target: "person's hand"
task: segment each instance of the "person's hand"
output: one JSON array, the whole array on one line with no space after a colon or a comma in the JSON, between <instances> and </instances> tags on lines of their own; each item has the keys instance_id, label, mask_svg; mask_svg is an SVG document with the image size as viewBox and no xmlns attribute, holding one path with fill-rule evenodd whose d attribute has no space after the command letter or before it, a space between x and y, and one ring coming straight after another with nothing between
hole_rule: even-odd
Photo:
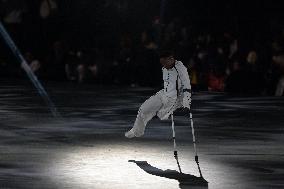
<instances>
[{"instance_id":1,"label":"person's hand","mask_svg":"<svg viewBox=\"0 0 284 189\"><path fill-rule=\"evenodd\" d=\"M184 92L183 102L183 106L184 108L188 108L190 111L191 99L191 93L189 92Z\"/></svg>"}]
</instances>

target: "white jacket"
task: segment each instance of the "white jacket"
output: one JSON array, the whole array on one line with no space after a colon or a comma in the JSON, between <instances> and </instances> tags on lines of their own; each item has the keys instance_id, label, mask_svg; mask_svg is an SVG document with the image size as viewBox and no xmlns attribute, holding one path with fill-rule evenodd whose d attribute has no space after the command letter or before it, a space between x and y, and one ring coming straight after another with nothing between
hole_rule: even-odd
<instances>
[{"instance_id":1,"label":"white jacket","mask_svg":"<svg viewBox=\"0 0 284 189\"><path fill-rule=\"evenodd\" d=\"M163 89L156 94L160 96L161 100L162 98L163 105L162 107L157 114L159 118L163 120L168 118L170 114L178 108L182 107L183 89L186 89L191 90L191 86L189 76L186 68L181 61L175 61L175 66L171 69L162 68L163 74L164 85L164 89Z\"/></svg>"},{"instance_id":2,"label":"white jacket","mask_svg":"<svg viewBox=\"0 0 284 189\"><path fill-rule=\"evenodd\" d=\"M175 64L175 66L171 69L162 68L163 74L164 85L164 89L163 89L166 96L172 98L176 98L181 95L182 95L183 89L187 89L191 90L191 86L189 76L186 68L181 61L176 61Z\"/></svg>"}]
</instances>

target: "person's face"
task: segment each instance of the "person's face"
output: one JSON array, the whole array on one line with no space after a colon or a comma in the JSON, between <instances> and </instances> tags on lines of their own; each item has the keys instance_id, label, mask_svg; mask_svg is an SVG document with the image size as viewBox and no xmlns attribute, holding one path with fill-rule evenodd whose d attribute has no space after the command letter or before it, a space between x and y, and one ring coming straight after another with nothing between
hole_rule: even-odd
<instances>
[{"instance_id":1,"label":"person's face","mask_svg":"<svg viewBox=\"0 0 284 189\"><path fill-rule=\"evenodd\" d=\"M173 56L168 56L170 57L164 57L160 58L160 61L161 65L167 69L170 69L174 66L175 60Z\"/></svg>"},{"instance_id":2,"label":"person's face","mask_svg":"<svg viewBox=\"0 0 284 189\"><path fill-rule=\"evenodd\" d=\"M250 51L247 57L247 62L253 64L257 61L257 55L255 51L251 51L251 53Z\"/></svg>"}]
</instances>

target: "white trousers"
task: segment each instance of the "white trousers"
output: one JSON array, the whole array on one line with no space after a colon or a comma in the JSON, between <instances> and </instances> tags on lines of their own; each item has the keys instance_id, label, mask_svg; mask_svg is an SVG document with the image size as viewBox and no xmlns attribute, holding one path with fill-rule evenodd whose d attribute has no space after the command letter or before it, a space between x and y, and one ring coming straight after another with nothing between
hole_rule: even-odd
<instances>
[{"instance_id":1,"label":"white trousers","mask_svg":"<svg viewBox=\"0 0 284 189\"><path fill-rule=\"evenodd\" d=\"M279 79L275 93L275 96L282 96L284 91L284 76L283 76Z\"/></svg>"},{"instance_id":2,"label":"white trousers","mask_svg":"<svg viewBox=\"0 0 284 189\"><path fill-rule=\"evenodd\" d=\"M141 136L143 135L148 122L156 115L162 120L168 119L169 115L173 113L181 104L179 98L171 98L166 96L162 90L157 93L144 102L139 109L137 117L134 124L133 129L135 136Z\"/></svg>"}]
</instances>

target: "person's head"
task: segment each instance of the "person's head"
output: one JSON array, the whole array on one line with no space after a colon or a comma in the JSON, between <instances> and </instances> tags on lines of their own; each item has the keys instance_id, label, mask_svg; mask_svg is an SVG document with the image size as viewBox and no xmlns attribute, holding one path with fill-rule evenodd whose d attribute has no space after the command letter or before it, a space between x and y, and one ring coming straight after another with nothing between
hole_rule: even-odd
<instances>
[{"instance_id":1,"label":"person's head","mask_svg":"<svg viewBox=\"0 0 284 189\"><path fill-rule=\"evenodd\" d=\"M160 62L163 67L167 69L171 69L174 65L175 64L174 53L170 51L164 51L160 53Z\"/></svg>"},{"instance_id":2,"label":"person's head","mask_svg":"<svg viewBox=\"0 0 284 189\"><path fill-rule=\"evenodd\" d=\"M247 56L247 62L250 64L255 64L257 61L257 57L258 59L257 54L255 51L250 51Z\"/></svg>"}]
</instances>

